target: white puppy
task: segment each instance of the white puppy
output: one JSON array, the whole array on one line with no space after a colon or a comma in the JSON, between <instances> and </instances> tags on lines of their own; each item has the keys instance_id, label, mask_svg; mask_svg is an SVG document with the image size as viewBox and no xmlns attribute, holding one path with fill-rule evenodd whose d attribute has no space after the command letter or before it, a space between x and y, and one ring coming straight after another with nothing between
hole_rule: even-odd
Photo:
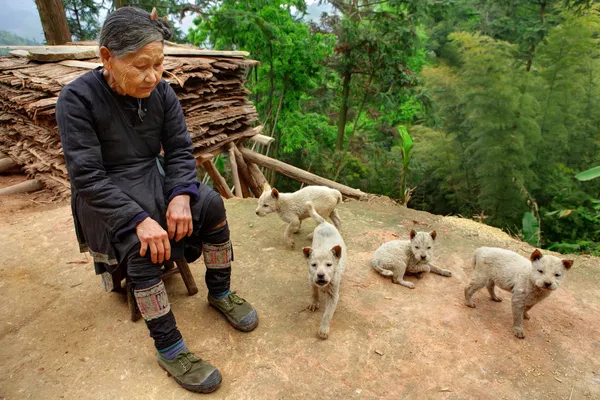
<instances>
[{"instance_id":1,"label":"white puppy","mask_svg":"<svg viewBox=\"0 0 600 400\"><path fill-rule=\"evenodd\" d=\"M311 202L306 202L307 211L315 220L319 224L313 232L312 247L304 247L303 252L307 260L309 284L312 288L313 301L309 308L313 312L319 308L321 294L325 299L325 309L318 334L321 339L327 339L329 334L329 327L339 299L339 289L346 262L346 247L343 239L336 228L319 215Z\"/></svg>"},{"instance_id":2,"label":"white puppy","mask_svg":"<svg viewBox=\"0 0 600 400\"><path fill-rule=\"evenodd\" d=\"M276 189L269 186L265 185L264 191L260 197L258 202L258 206L255 212L259 217L275 212L288 224L284 234L284 238L290 247L294 249L295 243L291 235L300 231L302 220L311 217L306 207L306 202L310 201L313 205L317 213L325 218L330 218L333 223L338 230L341 228L341 222L336 210L336 206L342 202L342 194L337 190L322 186L308 186L293 193L281 193Z\"/></svg>"},{"instance_id":3,"label":"white puppy","mask_svg":"<svg viewBox=\"0 0 600 400\"><path fill-rule=\"evenodd\" d=\"M524 338L523 318L529 319L528 311L535 305L550 295L559 285L566 273L573 265L573 260L562 260L551 255L543 255L537 248L528 259L514 252L499 248L481 247L475 251L473 258L474 271L471 282L465 289L465 298L467 306L474 308L472 297L474 293L484 287L488 290L493 301L500 302L501 300L495 293L495 286L512 293L513 331L518 338Z\"/></svg>"}]
</instances>

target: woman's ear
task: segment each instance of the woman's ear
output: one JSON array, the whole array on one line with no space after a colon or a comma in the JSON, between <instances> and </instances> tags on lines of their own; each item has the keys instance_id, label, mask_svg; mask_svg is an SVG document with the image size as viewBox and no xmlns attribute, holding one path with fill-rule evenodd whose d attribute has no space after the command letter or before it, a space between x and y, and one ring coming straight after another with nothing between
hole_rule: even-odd
<instances>
[{"instance_id":1,"label":"woman's ear","mask_svg":"<svg viewBox=\"0 0 600 400\"><path fill-rule=\"evenodd\" d=\"M106 70L110 70L111 68L111 61L113 57L111 52L107 47L103 46L101 47L100 48L100 57L103 64L104 69Z\"/></svg>"}]
</instances>

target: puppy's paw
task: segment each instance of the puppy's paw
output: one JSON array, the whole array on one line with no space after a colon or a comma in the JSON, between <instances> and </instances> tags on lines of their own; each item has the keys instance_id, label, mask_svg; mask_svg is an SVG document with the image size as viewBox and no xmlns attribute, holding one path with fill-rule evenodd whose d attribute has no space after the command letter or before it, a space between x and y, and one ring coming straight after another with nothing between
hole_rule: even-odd
<instances>
[{"instance_id":1,"label":"puppy's paw","mask_svg":"<svg viewBox=\"0 0 600 400\"><path fill-rule=\"evenodd\" d=\"M319 309L319 303L317 302L315 303L313 303L308 306L308 310L313 311L313 312Z\"/></svg>"},{"instance_id":2,"label":"puppy's paw","mask_svg":"<svg viewBox=\"0 0 600 400\"><path fill-rule=\"evenodd\" d=\"M295 247L295 241L293 240L288 240L287 243L289 247L293 250Z\"/></svg>"},{"instance_id":3,"label":"puppy's paw","mask_svg":"<svg viewBox=\"0 0 600 400\"><path fill-rule=\"evenodd\" d=\"M447 270L441 270L440 276L441 275L447 277L451 277L452 275L451 271Z\"/></svg>"},{"instance_id":4,"label":"puppy's paw","mask_svg":"<svg viewBox=\"0 0 600 400\"><path fill-rule=\"evenodd\" d=\"M476 308L476 305L474 303L470 302L466 302L465 304L467 304L465 305L471 308Z\"/></svg>"},{"instance_id":5,"label":"puppy's paw","mask_svg":"<svg viewBox=\"0 0 600 400\"><path fill-rule=\"evenodd\" d=\"M319 338L324 339L322 340L328 339L329 332L329 328L320 327L318 334Z\"/></svg>"},{"instance_id":6,"label":"puppy's paw","mask_svg":"<svg viewBox=\"0 0 600 400\"><path fill-rule=\"evenodd\" d=\"M414 284L411 282L400 280L392 278L392 282L411 289L414 289Z\"/></svg>"},{"instance_id":7,"label":"puppy's paw","mask_svg":"<svg viewBox=\"0 0 600 400\"><path fill-rule=\"evenodd\" d=\"M523 328L519 327L514 327L513 330L514 335L518 338L523 339L525 338L525 334L524 333Z\"/></svg>"},{"instance_id":8,"label":"puppy's paw","mask_svg":"<svg viewBox=\"0 0 600 400\"><path fill-rule=\"evenodd\" d=\"M526 312L524 312L523 317L525 320L529 320L530 318L529 314Z\"/></svg>"},{"instance_id":9,"label":"puppy's paw","mask_svg":"<svg viewBox=\"0 0 600 400\"><path fill-rule=\"evenodd\" d=\"M502 298L495 296L497 297L492 298L492 301L497 302L502 302Z\"/></svg>"}]
</instances>

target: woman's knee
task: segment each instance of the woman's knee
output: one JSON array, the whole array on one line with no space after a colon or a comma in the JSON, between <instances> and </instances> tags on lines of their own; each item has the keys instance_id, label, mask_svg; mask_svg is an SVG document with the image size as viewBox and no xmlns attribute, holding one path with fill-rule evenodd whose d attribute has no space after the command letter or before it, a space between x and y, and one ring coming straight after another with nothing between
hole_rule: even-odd
<instances>
[{"instance_id":1,"label":"woman's knee","mask_svg":"<svg viewBox=\"0 0 600 400\"><path fill-rule=\"evenodd\" d=\"M156 283L160 282L162 272L160 264L153 264L149 258L140 256L140 245L138 242L127 254L124 260L127 270L127 274L130 278L134 287L140 286L143 287L147 285L151 286Z\"/></svg>"}]
</instances>

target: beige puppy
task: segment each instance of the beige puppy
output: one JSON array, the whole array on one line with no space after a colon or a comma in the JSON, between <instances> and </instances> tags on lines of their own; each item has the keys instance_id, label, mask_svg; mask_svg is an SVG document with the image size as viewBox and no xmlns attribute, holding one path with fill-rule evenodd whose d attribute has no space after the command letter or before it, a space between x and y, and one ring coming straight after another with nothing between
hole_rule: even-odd
<instances>
[{"instance_id":1,"label":"beige puppy","mask_svg":"<svg viewBox=\"0 0 600 400\"><path fill-rule=\"evenodd\" d=\"M342 202L342 194L337 190L322 186L308 186L293 193L281 193L276 189L265 185L264 191L260 197L258 202L258 206L255 212L258 216L262 217L271 213L276 212L288 225L284 233L284 237L288 245L293 249L295 245L292 235L300 230L302 220L311 217L306 207L306 202L310 201L313 205L317 213L325 218L330 218L333 223L338 230L341 228L341 222L337 211L335 210L336 206Z\"/></svg>"},{"instance_id":2,"label":"beige puppy","mask_svg":"<svg viewBox=\"0 0 600 400\"><path fill-rule=\"evenodd\" d=\"M537 248L528 259L514 252L499 248L481 247L475 251L473 259L474 270L471 282L465 289L465 298L467 306L474 308L472 297L475 292L486 286L492 300L498 302L502 301L495 293L495 286L512 293L513 331L515 336L521 339L525 337L523 327L523 318L529 319L528 311L535 305L547 297L557 288L567 272L573 265L573 260L562 260L551 255L543 255Z\"/></svg>"},{"instance_id":3,"label":"beige puppy","mask_svg":"<svg viewBox=\"0 0 600 400\"><path fill-rule=\"evenodd\" d=\"M325 298L325 310L320 325L318 334L321 339L328 339L330 324L339 299L339 289L346 262L346 247L343 239L336 228L319 215L311 202L307 202L306 206L309 213L319 225L314 229L312 240L312 247L306 247L302 250L307 261L309 283L312 289L313 300L308 309L312 311L319 309L321 296Z\"/></svg>"},{"instance_id":4,"label":"beige puppy","mask_svg":"<svg viewBox=\"0 0 600 400\"><path fill-rule=\"evenodd\" d=\"M422 273L431 272L444 276L450 277L452 272L437 267L431 264L435 240L437 236L436 231L429 233L411 230L410 235L410 241L406 240L396 240L385 243L378 248L374 253L372 258L371 265L376 271L385 276L392 276L392 282L410 288L414 288L414 284L403 279L405 273L416 275L420 280Z\"/></svg>"}]
</instances>

